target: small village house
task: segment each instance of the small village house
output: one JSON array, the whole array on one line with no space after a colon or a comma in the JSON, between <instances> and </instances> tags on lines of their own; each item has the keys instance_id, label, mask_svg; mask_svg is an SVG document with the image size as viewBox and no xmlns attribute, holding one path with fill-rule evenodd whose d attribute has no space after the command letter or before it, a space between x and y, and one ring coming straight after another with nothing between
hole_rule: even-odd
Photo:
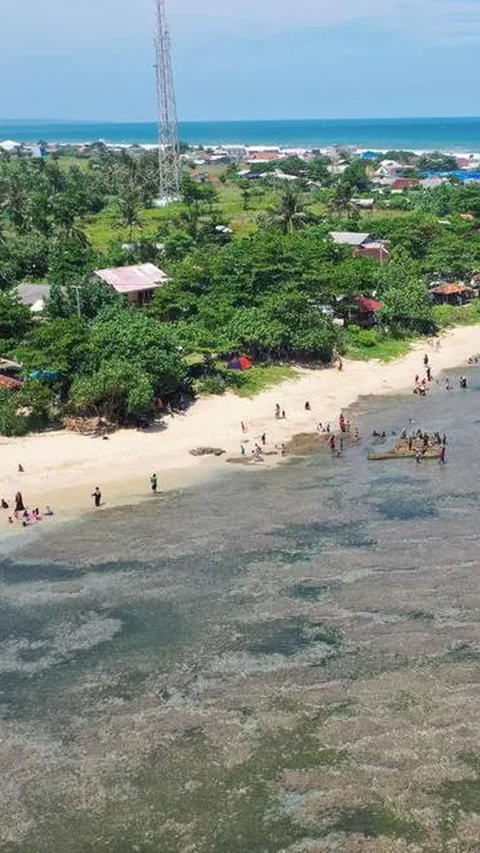
<instances>
[{"instance_id":1,"label":"small village house","mask_svg":"<svg viewBox=\"0 0 480 853\"><path fill-rule=\"evenodd\" d=\"M139 265L104 269L95 271L94 276L110 286L118 293L127 297L130 304L140 308L147 304L151 301L156 290L164 286L168 279L167 274L151 263L146 263Z\"/></svg>"},{"instance_id":2,"label":"small village house","mask_svg":"<svg viewBox=\"0 0 480 853\"><path fill-rule=\"evenodd\" d=\"M375 240L369 233L357 232L330 232L330 236L336 245L350 246L353 251L353 255L357 257L371 257L379 263L384 263L388 261L390 257L389 246L389 241L383 240Z\"/></svg>"}]
</instances>

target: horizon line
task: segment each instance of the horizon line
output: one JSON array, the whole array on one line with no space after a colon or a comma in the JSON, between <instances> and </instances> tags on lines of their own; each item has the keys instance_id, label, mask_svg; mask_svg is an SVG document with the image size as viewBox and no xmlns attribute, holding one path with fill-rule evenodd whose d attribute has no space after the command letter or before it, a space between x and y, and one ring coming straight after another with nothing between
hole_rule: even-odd
<instances>
[{"instance_id":1,"label":"horizon line","mask_svg":"<svg viewBox=\"0 0 480 853\"><path fill-rule=\"evenodd\" d=\"M345 117L274 118L262 119L249 118L233 119L179 119L177 124L220 124L271 123L282 122L287 123L326 122L351 122L408 121L473 120L480 120L480 115L439 115L433 116L411 115L393 116ZM16 118L0 117L0 124L12 124L19 123L40 124L44 123L61 124L123 125L128 124L136 125L141 124L158 124L158 119L79 119L67 118L63 119L55 118Z\"/></svg>"}]
</instances>

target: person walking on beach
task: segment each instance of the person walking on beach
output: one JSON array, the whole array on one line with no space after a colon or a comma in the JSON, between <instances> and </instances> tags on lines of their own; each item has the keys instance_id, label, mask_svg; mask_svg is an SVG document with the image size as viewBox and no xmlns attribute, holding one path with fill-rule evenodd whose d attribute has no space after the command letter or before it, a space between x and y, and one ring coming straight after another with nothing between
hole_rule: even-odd
<instances>
[{"instance_id":1,"label":"person walking on beach","mask_svg":"<svg viewBox=\"0 0 480 853\"><path fill-rule=\"evenodd\" d=\"M424 357L423 362L425 367L427 367L429 363L429 359L427 354L425 354Z\"/></svg>"},{"instance_id":2,"label":"person walking on beach","mask_svg":"<svg viewBox=\"0 0 480 853\"><path fill-rule=\"evenodd\" d=\"M281 412L280 405L277 403L275 407L275 418L278 419L280 418Z\"/></svg>"},{"instance_id":3,"label":"person walking on beach","mask_svg":"<svg viewBox=\"0 0 480 853\"><path fill-rule=\"evenodd\" d=\"M150 478L150 484L152 493L155 495L157 494L158 485L158 481L157 474L153 473Z\"/></svg>"},{"instance_id":4,"label":"person walking on beach","mask_svg":"<svg viewBox=\"0 0 480 853\"><path fill-rule=\"evenodd\" d=\"M92 496L94 500L94 505L96 508L100 507L101 503L102 495L99 487L97 486L92 494Z\"/></svg>"},{"instance_id":5,"label":"person walking on beach","mask_svg":"<svg viewBox=\"0 0 480 853\"><path fill-rule=\"evenodd\" d=\"M266 433L264 432L261 437L261 442L264 447L266 444Z\"/></svg>"}]
</instances>

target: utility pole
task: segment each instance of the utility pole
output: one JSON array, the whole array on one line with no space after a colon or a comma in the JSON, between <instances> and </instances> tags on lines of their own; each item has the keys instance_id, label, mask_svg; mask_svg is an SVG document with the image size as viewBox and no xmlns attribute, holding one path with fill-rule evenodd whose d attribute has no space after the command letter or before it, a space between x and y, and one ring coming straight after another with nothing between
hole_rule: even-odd
<instances>
[{"instance_id":1,"label":"utility pole","mask_svg":"<svg viewBox=\"0 0 480 853\"><path fill-rule=\"evenodd\" d=\"M172 67L171 50L171 41L166 12L165 0L156 0L156 71L159 124L159 202L166 205L178 198L180 187L180 159L176 101Z\"/></svg>"}]
</instances>

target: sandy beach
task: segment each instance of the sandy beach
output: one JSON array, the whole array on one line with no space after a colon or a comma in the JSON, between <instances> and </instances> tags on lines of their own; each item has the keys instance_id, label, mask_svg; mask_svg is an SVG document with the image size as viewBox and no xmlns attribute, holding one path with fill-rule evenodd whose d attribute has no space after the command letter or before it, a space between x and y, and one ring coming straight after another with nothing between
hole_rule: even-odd
<instances>
[{"instance_id":1,"label":"sandy beach","mask_svg":"<svg viewBox=\"0 0 480 853\"><path fill-rule=\"evenodd\" d=\"M268 450L302 432L313 432L319 422L337 425L340 411L356 402L360 396L394 393L412 388L415 374L424 375L423 354L428 353L434 377L442 370L464 365L471 355L480 351L480 326L458 327L444 336L438 350L430 344L420 343L406 356L389 364L345 360L343 369L299 370L298 379L285 382L249 400L232 395L199 398L186 415L176 415L146 431L123 429L111 435L108 441L64 431L18 438L0 438L0 496L11 502L16 491L21 490L28 507L51 505L55 512L55 520L63 520L93 509L91 493L97 484L101 487L106 507L135 503L149 494L149 475L156 470L161 490L184 486L225 468L225 456L239 456L242 440L248 454L265 431ZM226 452L223 457L193 457L190 449L206 445L223 448ZM0 529L11 532L7 511L0 516ZM277 401L286 414L285 420L275 420L274 413ZM267 457L267 464L273 464L279 457ZM304 411L307 399L311 405L311 411ZM247 432L242 434L241 421L247 426ZM18 473L19 462L25 473Z\"/></svg>"}]
</instances>

